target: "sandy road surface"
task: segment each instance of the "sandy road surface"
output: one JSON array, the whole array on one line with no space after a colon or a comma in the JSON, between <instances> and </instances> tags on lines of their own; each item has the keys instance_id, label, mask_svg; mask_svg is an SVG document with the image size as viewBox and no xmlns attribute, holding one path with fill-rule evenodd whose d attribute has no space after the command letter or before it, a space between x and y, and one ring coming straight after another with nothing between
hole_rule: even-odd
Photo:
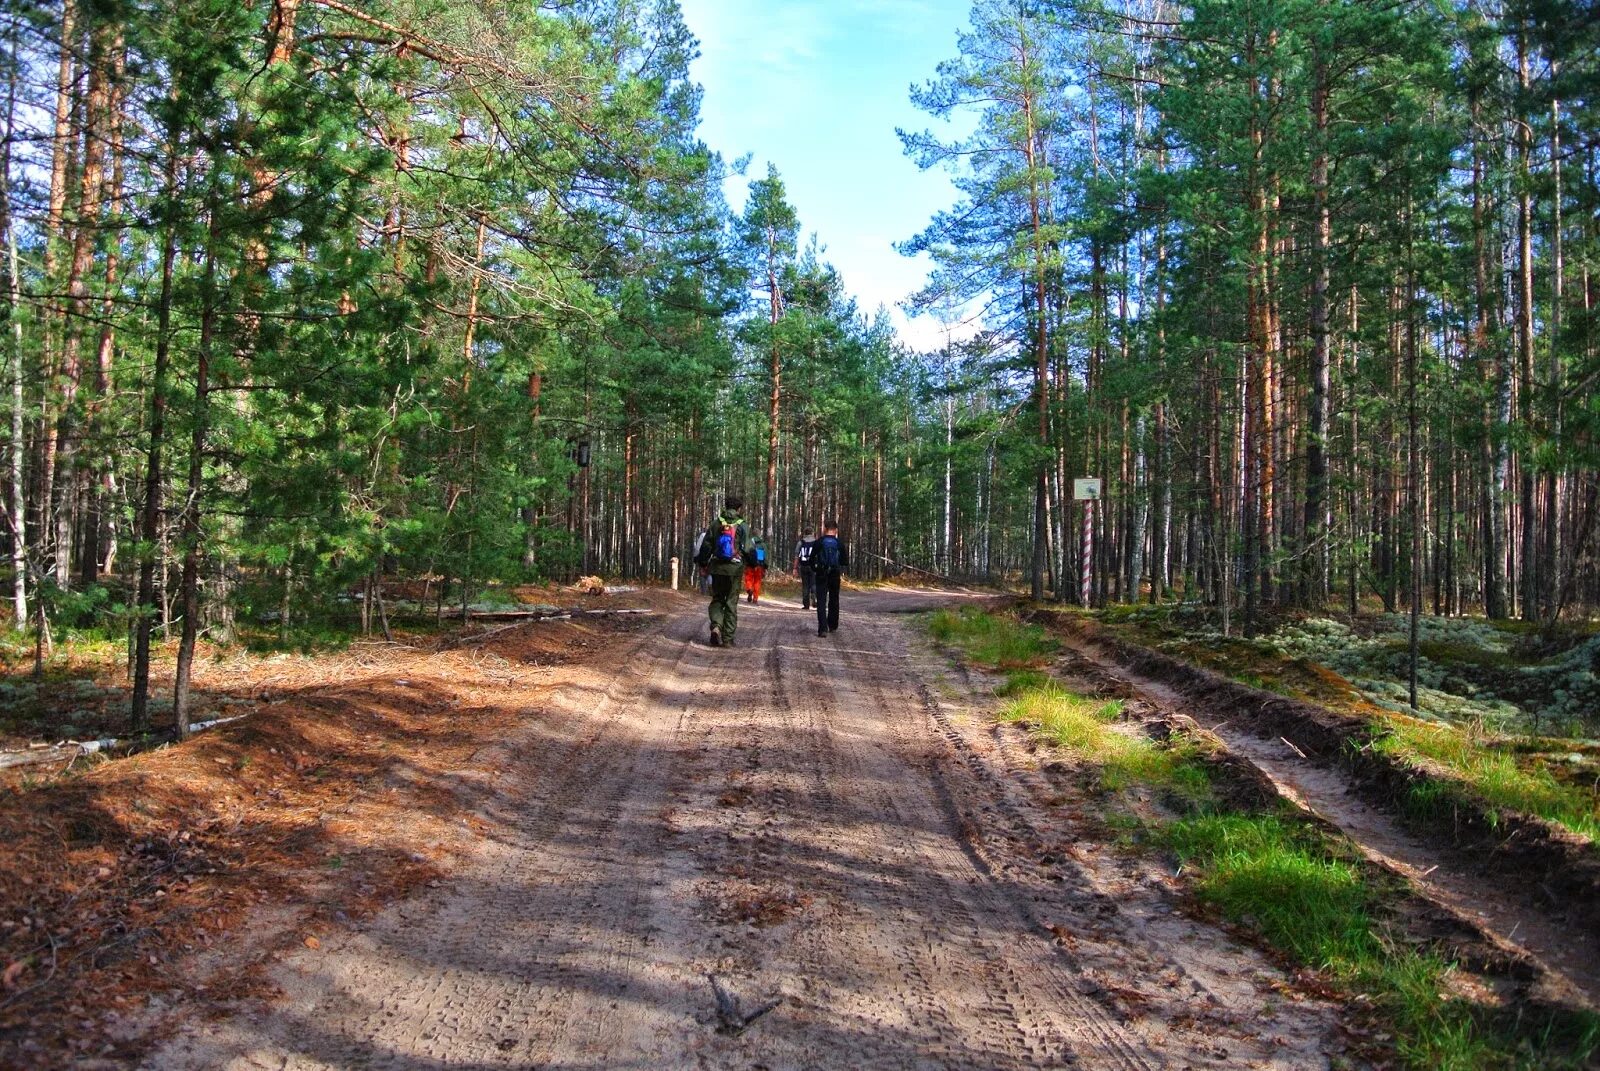
<instances>
[{"instance_id":1,"label":"sandy road surface","mask_svg":"<svg viewBox=\"0 0 1600 1071\"><path fill-rule=\"evenodd\" d=\"M1326 1066L1325 1052L1339 1049L1336 1010L1298 995L1267 962L1214 929L1184 918L1155 866L1080 840L1020 737L991 724L897 612L929 604L928 595L888 593L847 597L844 629L819 640L806 613L779 600L743 611L737 649L705 647L703 617L683 613L661 632L621 650L615 675L591 669L541 704L495 778L494 805L480 816L489 832L451 877L351 931L291 956L277 971L286 996L270 1009L193 1029L147 1059L149 1068L1009 1068L1077 1066L1096 1069Z\"/></svg>"}]
</instances>

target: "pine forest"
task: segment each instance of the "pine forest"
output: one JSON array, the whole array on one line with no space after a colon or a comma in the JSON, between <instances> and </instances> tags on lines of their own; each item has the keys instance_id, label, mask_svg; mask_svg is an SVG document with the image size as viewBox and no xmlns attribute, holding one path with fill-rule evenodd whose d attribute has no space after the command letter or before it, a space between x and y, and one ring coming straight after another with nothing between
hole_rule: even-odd
<instances>
[{"instance_id":1,"label":"pine forest","mask_svg":"<svg viewBox=\"0 0 1600 1071\"><path fill-rule=\"evenodd\" d=\"M314 615L357 592L366 611L391 580L431 577L435 601L466 604L489 581L578 575L662 576L725 488L742 488L775 547L824 513L844 519L874 572L899 568L1030 585L1034 598L1081 599L1084 546L1075 477L1104 481L1092 519L1092 602L1185 600L1217 608L1247 633L1273 609L1380 601L1384 609L1550 621L1600 602L1596 525L1600 25L1577 2L1431 5L1281 0L978 3L953 55L913 96L930 117L973 116L969 138L901 132L919 166L953 168L962 198L902 245L936 265L917 306L974 329L929 354L903 349L881 314L855 307L770 168L735 214L720 192L731 165L697 140L692 39L671 2L608 0L539 6L313 0L157 3L69 0L10 5L5 21L4 262L9 443L4 481L14 624L44 632L92 624L126 631L143 667L152 632L227 641L240 617Z\"/></svg>"},{"instance_id":2,"label":"pine forest","mask_svg":"<svg viewBox=\"0 0 1600 1071\"><path fill-rule=\"evenodd\" d=\"M0 1067L473 1067L1592 1069L1600 1053L1600 11L1589 0L4 0L0 1L0 844Z\"/></svg>"}]
</instances>

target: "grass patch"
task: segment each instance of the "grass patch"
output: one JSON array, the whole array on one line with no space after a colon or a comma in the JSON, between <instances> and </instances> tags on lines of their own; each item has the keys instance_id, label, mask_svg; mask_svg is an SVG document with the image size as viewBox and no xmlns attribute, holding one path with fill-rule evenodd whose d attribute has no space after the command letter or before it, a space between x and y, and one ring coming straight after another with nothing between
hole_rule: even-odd
<instances>
[{"instance_id":1,"label":"grass patch","mask_svg":"<svg viewBox=\"0 0 1600 1071\"><path fill-rule=\"evenodd\" d=\"M1048 674L1040 670L1030 669L1021 669L1008 672L1005 681L996 688L996 694L1003 697L1016 696L1034 690L1048 687L1052 682Z\"/></svg>"},{"instance_id":2,"label":"grass patch","mask_svg":"<svg viewBox=\"0 0 1600 1071\"><path fill-rule=\"evenodd\" d=\"M1426 945L1406 942L1392 906L1408 894L1367 868L1345 840L1288 814L1227 812L1212 788L1212 772L1196 745L1179 736L1165 744L1118 728L1124 704L1075 694L1025 662L1012 666L998 692L1009 698L998 716L1029 727L1036 737L1070 753L1096 772L1101 788L1114 791L1136 785L1156 786L1188 802L1187 818L1157 821L1117 808L1106 808L1105 823L1120 846L1161 844L1179 856L1196 895L1298 964L1318 971L1369 1008L1406 1066L1421 1069L1579 1068L1589 1066L1600 1049L1600 1016L1522 1006L1495 1009L1467 999L1451 981L1455 965ZM1386 737L1382 747L1411 749L1463 772L1482 796L1549 817L1564 814L1592 824L1595 807L1584 786L1569 789L1542 771L1532 774L1518 767L1510 750L1487 747L1456 730L1395 719L1404 731ZM935 637L966 650L1028 652L1019 623L996 624L969 613L940 613L932 622ZM1458 788L1430 780L1418 786L1412 806L1430 812L1453 805ZM1227 667L1236 676L1259 667L1247 663ZM1313 668L1300 667L1315 682Z\"/></svg>"},{"instance_id":3,"label":"grass patch","mask_svg":"<svg viewBox=\"0 0 1600 1071\"><path fill-rule=\"evenodd\" d=\"M935 612L929 622L929 631L936 640L957 647L973 662L991 668L1005 670L1035 667L1057 648L1057 644L1041 626L1024 624L1012 616L985 612L968 607L958 611L942 610Z\"/></svg>"},{"instance_id":4,"label":"grass patch","mask_svg":"<svg viewBox=\"0 0 1600 1071\"><path fill-rule=\"evenodd\" d=\"M1233 918L1254 925L1272 944L1317 969L1335 969L1363 959L1376 951L1366 910L1369 896L1358 868L1318 850L1317 837L1297 825L1274 816L1222 814L1195 817L1174 823L1166 832L1167 842L1185 865L1199 867L1198 893Z\"/></svg>"},{"instance_id":5,"label":"grass patch","mask_svg":"<svg viewBox=\"0 0 1600 1071\"><path fill-rule=\"evenodd\" d=\"M1241 671L1232 675L1238 682L1257 689L1271 692L1288 697L1294 697L1293 689L1275 677L1270 677L1247 671Z\"/></svg>"},{"instance_id":6,"label":"grass patch","mask_svg":"<svg viewBox=\"0 0 1600 1071\"><path fill-rule=\"evenodd\" d=\"M1162 747L1146 737L1117 731L1113 726L1122 713L1122 700L1095 700L1076 694L1053 683L1019 693L1000 713L1001 719L1029 725L1037 736L1076 755L1098 767L1101 786L1114 792L1141 783L1168 789L1196 803L1209 798L1210 781L1205 770L1185 747Z\"/></svg>"},{"instance_id":7,"label":"grass patch","mask_svg":"<svg viewBox=\"0 0 1600 1071\"><path fill-rule=\"evenodd\" d=\"M1419 755L1446 767L1462 778L1480 798L1489 804L1535 815L1593 839L1600 838L1600 789L1561 782L1544 766L1519 760L1513 749L1477 740L1472 733L1452 726L1396 718L1387 720L1386 731L1375 740L1377 749L1402 760Z\"/></svg>"},{"instance_id":8,"label":"grass patch","mask_svg":"<svg viewBox=\"0 0 1600 1071\"><path fill-rule=\"evenodd\" d=\"M1163 831L1166 843L1192 872L1196 893L1233 920L1255 929L1272 945L1300 963L1326 973L1347 988L1368 997L1393 1028L1397 1049L1409 1067L1427 1068L1581 1067L1594 1055L1600 1042L1600 1017L1577 1015L1511 1024L1494 1019L1490 1013L1446 992L1451 966L1441 958L1389 943L1374 916L1384 895L1352 861L1340 857L1331 842L1315 828L1274 815L1209 814L1174 822Z\"/></svg>"}]
</instances>

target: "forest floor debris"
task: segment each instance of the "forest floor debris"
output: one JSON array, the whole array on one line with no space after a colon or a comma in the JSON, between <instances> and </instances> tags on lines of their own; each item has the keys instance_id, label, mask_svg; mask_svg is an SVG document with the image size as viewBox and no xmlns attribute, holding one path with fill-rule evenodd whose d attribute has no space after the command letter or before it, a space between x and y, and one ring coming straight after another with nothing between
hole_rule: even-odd
<instances>
[{"instance_id":1,"label":"forest floor debris","mask_svg":"<svg viewBox=\"0 0 1600 1071\"><path fill-rule=\"evenodd\" d=\"M141 1050L141 1032L129 1026L163 1005L224 1007L269 988L260 966L283 947L302 946L325 927L363 916L441 875L472 834L472 808L481 801L475 773L542 691L558 681L551 668L602 656L620 635L646 628L647 617L621 615L532 624L468 649L454 649L439 636L412 635L402 644L352 644L340 652L259 654L211 650L197 662L196 686L217 708L252 710L250 717L175 746L113 762L81 761L65 771L16 773L0 791L0 841L8 846L0 889L0 1066L59 1066L68 1056L126 1060ZM115 668L74 653L66 662L75 672L112 673ZM238 939L246 923L254 929L248 944ZM658 593L624 605L664 601Z\"/></svg>"}]
</instances>

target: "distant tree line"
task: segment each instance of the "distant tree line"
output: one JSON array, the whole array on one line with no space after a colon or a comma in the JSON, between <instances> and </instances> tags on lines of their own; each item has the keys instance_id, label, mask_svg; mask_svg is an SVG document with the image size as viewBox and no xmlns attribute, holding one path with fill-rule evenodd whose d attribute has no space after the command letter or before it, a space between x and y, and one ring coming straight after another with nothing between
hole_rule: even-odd
<instances>
[{"instance_id":1,"label":"distant tree line","mask_svg":"<svg viewBox=\"0 0 1600 1071\"><path fill-rule=\"evenodd\" d=\"M1268 609L1382 606L1547 621L1600 603L1595 527L1600 478L1600 22L1581 0L1374 4L1350 0L979 0L954 55L913 98L931 116L975 119L970 138L902 133L907 151L924 167L950 167L961 198L904 247L931 254L936 266L919 303L982 325L986 334L951 346L937 365L956 463L952 502L923 524L959 572L986 572L995 543L1029 546L1033 594L1078 599L1082 506L1070 500L1073 476L1102 476L1106 493L1094 516L1093 601L1199 600L1252 630ZM1000 442L1029 457L1002 485L986 484L991 453ZM1030 531L1017 527L1018 504L1031 501ZM1010 527L990 523L997 502Z\"/></svg>"},{"instance_id":2,"label":"distant tree line","mask_svg":"<svg viewBox=\"0 0 1600 1071\"><path fill-rule=\"evenodd\" d=\"M400 597L440 614L469 605L486 584L601 574L657 578L688 552L720 495L740 490L781 566L803 528L837 517L866 576L901 569L1032 585L1038 596L1077 598L1083 513L1069 493L1075 475L1105 479L1094 521L1093 601L1197 599L1250 627L1269 609L1423 601L1433 610L1550 620L1600 603L1596 535L1600 172L1595 117L1600 31L1575 0L1497 6L1250 0L1190 4L981 0L953 58L914 97L930 114L972 117L969 139L903 135L919 164L953 167L961 199L905 245L935 264L918 304L947 322L947 345L919 355L902 348L883 313L858 310L770 168L734 211L723 188L741 173L698 141L692 40L673 0L583 0L553 5L424 0L19 0L0 11L0 345L5 415L0 517L13 620L45 653L53 630L89 628L128 639L138 728L147 722L150 647L176 639L179 724L197 644L326 621L380 629Z\"/></svg>"}]
</instances>

